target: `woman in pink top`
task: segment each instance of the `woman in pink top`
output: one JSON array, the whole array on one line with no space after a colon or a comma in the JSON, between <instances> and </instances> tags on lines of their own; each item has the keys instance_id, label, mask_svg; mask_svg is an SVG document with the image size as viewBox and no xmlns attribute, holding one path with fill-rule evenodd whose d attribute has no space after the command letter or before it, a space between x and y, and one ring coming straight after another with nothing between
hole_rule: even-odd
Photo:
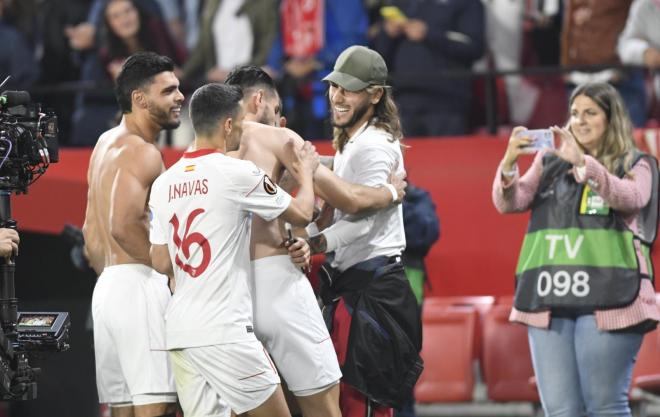
<instances>
[{"instance_id":1,"label":"woman in pink top","mask_svg":"<svg viewBox=\"0 0 660 417\"><path fill-rule=\"evenodd\" d=\"M545 415L549 417L589 415L631 416L627 396L634 362L645 331L652 330L660 319L660 312L656 306L649 251L655 237L658 213L658 162L635 149L630 119L619 95L613 87L604 83L592 83L576 87L569 101L570 113L567 127L550 129L562 140L559 149L539 151L528 171L519 177L517 160L533 142L522 127L515 128L494 180L493 202L500 213L531 211L531 218L516 272L517 281L515 304L509 320L527 324L532 358Z\"/></svg>"}]
</instances>

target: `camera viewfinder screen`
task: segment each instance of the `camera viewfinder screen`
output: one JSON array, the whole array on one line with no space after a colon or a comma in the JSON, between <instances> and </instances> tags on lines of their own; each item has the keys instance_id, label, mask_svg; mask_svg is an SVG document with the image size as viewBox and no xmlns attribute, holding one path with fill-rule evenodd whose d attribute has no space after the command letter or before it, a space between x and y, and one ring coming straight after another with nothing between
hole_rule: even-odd
<instances>
[{"instance_id":1,"label":"camera viewfinder screen","mask_svg":"<svg viewBox=\"0 0 660 417\"><path fill-rule=\"evenodd\" d=\"M55 321L58 315L46 314L29 314L25 315L21 315L16 326L21 327L51 327Z\"/></svg>"}]
</instances>

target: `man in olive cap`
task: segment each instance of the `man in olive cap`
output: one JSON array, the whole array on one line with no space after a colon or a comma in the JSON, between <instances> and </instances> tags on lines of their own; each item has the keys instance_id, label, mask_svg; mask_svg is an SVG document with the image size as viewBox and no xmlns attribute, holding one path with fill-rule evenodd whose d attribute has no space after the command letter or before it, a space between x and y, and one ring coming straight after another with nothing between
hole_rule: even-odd
<instances>
[{"instance_id":1,"label":"man in olive cap","mask_svg":"<svg viewBox=\"0 0 660 417\"><path fill-rule=\"evenodd\" d=\"M410 395L423 366L419 353L421 346L421 326L415 297L406 279L400 255L406 247L401 206L391 206L365 216L354 216L335 209L333 225L313 224L308 228L309 243L313 253L333 252L324 268L321 293L325 304L325 314L343 375L340 391L340 406L343 417L364 416L392 416L392 407L398 408ZM334 66L334 71L323 79L329 83L329 96L335 153L333 171L346 181L371 186L385 183L392 169L403 174L404 167L401 149L402 132L397 109L387 83L388 72L384 60L377 52L362 46L352 46L341 53Z\"/></svg>"}]
</instances>

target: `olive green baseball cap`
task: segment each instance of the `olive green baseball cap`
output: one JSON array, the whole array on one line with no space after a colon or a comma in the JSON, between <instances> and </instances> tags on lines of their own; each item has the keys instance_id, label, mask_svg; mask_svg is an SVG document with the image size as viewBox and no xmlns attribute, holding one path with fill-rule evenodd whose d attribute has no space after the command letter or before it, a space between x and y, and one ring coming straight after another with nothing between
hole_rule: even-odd
<instances>
[{"instance_id":1,"label":"olive green baseball cap","mask_svg":"<svg viewBox=\"0 0 660 417\"><path fill-rule=\"evenodd\" d=\"M336 84L348 91L359 91L371 85L378 85L385 86L387 81L388 71L384 60L378 52L361 45L354 45L344 50L339 56L336 61L333 72L332 72L322 80Z\"/></svg>"}]
</instances>

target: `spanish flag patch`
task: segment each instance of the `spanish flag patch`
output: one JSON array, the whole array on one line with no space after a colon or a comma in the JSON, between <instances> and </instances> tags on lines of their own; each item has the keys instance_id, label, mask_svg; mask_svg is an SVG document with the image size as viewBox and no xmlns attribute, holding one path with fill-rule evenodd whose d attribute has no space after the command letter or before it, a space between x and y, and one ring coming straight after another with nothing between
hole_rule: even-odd
<instances>
[{"instance_id":1,"label":"spanish flag patch","mask_svg":"<svg viewBox=\"0 0 660 417\"><path fill-rule=\"evenodd\" d=\"M184 172L190 172L195 170L196 165L189 165L185 166Z\"/></svg>"}]
</instances>

